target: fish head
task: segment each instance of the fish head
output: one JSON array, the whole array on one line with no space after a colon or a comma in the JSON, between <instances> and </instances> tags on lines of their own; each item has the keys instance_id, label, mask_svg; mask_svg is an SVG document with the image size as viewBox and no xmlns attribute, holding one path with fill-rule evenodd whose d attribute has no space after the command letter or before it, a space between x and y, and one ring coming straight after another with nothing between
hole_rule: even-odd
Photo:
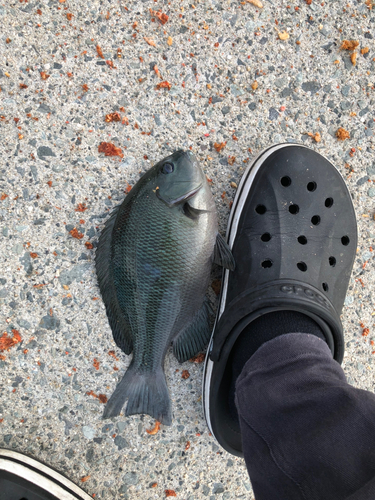
<instances>
[{"instance_id":1,"label":"fish head","mask_svg":"<svg viewBox=\"0 0 375 500\"><path fill-rule=\"evenodd\" d=\"M153 168L156 175L154 182L156 182L155 191L157 197L166 204L171 207L183 204L195 196L207 183L205 176L200 166L193 153L189 151L179 150L157 163Z\"/></svg>"}]
</instances>

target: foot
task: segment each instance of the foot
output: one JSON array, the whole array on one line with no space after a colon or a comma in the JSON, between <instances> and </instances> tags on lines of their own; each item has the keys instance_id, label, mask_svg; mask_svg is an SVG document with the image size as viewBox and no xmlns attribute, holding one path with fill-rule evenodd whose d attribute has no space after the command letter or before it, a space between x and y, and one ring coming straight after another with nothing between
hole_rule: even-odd
<instances>
[{"instance_id":1,"label":"foot","mask_svg":"<svg viewBox=\"0 0 375 500\"><path fill-rule=\"evenodd\" d=\"M92 497L87 494L63 475L38 461L20 453L15 451L4 449L0 449L0 498L11 500L92 500Z\"/></svg>"},{"instance_id":2,"label":"foot","mask_svg":"<svg viewBox=\"0 0 375 500\"><path fill-rule=\"evenodd\" d=\"M239 186L228 223L227 238L236 262L235 272L224 271L217 317L205 366L203 390L204 411L209 428L221 445L231 453L242 457L241 435L238 420L231 409L232 374L236 372L232 365L237 345L244 345L244 335L252 335L251 323L263 315L280 311L294 311L308 317L317 327L318 335L325 339L335 359L341 363L344 352L344 341L340 317L353 264L357 241L356 218L350 195L344 181L335 167L318 153L301 145L282 144L271 147L261 154L246 171Z\"/></svg>"}]
</instances>

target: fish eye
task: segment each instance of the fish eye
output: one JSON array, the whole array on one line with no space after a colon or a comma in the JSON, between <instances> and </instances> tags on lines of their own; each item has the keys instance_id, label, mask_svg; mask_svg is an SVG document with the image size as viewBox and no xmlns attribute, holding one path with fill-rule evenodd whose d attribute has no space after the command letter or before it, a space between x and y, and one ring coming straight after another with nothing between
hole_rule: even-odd
<instances>
[{"instance_id":1,"label":"fish eye","mask_svg":"<svg viewBox=\"0 0 375 500\"><path fill-rule=\"evenodd\" d=\"M169 174L173 172L174 170L174 165L171 163L165 163L162 168L162 173L167 174Z\"/></svg>"}]
</instances>

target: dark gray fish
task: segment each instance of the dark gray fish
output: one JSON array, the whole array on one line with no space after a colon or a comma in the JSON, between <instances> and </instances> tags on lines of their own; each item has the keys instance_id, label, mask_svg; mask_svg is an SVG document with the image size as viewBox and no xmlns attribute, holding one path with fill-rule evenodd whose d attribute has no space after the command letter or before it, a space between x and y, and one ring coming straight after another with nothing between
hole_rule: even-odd
<instances>
[{"instance_id":1,"label":"dark gray fish","mask_svg":"<svg viewBox=\"0 0 375 500\"><path fill-rule=\"evenodd\" d=\"M154 166L137 182L120 206L116 207L108 220L100 237L96 255L96 268L100 290L105 304L108 318L117 345L127 354L133 353L131 364L107 404L104 413L104 418L118 416L127 398L126 416L145 412L166 425L171 425L171 405L163 367L167 350L172 341L174 354L180 362L186 361L205 347L209 339L209 306L205 296L209 281L212 261L233 269L234 261L228 246L218 232L216 210L213 198L205 176L192 153L177 151Z\"/></svg>"}]
</instances>

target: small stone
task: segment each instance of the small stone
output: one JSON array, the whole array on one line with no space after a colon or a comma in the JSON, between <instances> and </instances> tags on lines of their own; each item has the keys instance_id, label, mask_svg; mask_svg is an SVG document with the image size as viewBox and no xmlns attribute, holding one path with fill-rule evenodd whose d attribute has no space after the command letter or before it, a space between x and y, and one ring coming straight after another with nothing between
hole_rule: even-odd
<instances>
[{"instance_id":1,"label":"small stone","mask_svg":"<svg viewBox=\"0 0 375 500\"><path fill-rule=\"evenodd\" d=\"M288 85L288 79L286 78L280 78L275 80L275 84L278 88L282 88Z\"/></svg>"},{"instance_id":2,"label":"small stone","mask_svg":"<svg viewBox=\"0 0 375 500\"><path fill-rule=\"evenodd\" d=\"M8 290L4 288L2 289L0 289L0 299L2 298L6 298L8 294Z\"/></svg>"},{"instance_id":3,"label":"small stone","mask_svg":"<svg viewBox=\"0 0 375 500\"><path fill-rule=\"evenodd\" d=\"M279 116L279 114L277 110L275 108L271 107L269 110L269 120L277 120Z\"/></svg>"},{"instance_id":4,"label":"small stone","mask_svg":"<svg viewBox=\"0 0 375 500\"><path fill-rule=\"evenodd\" d=\"M231 108L228 106L224 106L221 111L222 111L222 114L225 115L229 113Z\"/></svg>"},{"instance_id":5,"label":"small stone","mask_svg":"<svg viewBox=\"0 0 375 500\"><path fill-rule=\"evenodd\" d=\"M45 218L38 218L40 219L35 219L33 222L33 224L37 226L44 225L46 220Z\"/></svg>"},{"instance_id":6,"label":"small stone","mask_svg":"<svg viewBox=\"0 0 375 500\"><path fill-rule=\"evenodd\" d=\"M361 99L361 100L357 102L359 109L364 109L366 107L367 103L367 101L365 101Z\"/></svg>"},{"instance_id":7,"label":"small stone","mask_svg":"<svg viewBox=\"0 0 375 500\"><path fill-rule=\"evenodd\" d=\"M20 243L19 243L15 245L11 248L11 251L17 255L19 255L23 253L24 249L22 244Z\"/></svg>"},{"instance_id":8,"label":"small stone","mask_svg":"<svg viewBox=\"0 0 375 500\"><path fill-rule=\"evenodd\" d=\"M91 264L86 263L84 264L79 264L70 269L66 269L62 271L59 277L60 284L63 285L67 285L69 286L72 282L77 280L78 281L82 280L84 274L90 269L91 269Z\"/></svg>"},{"instance_id":9,"label":"small stone","mask_svg":"<svg viewBox=\"0 0 375 500\"><path fill-rule=\"evenodd\" d=\"M65 164L57 164L52 166L52 170L57 173L59 173L63 171L67 168L67 165Z\"/></svg>"},{"instance_id":10,"label":"small stone","mask_svg":"<svg viewBox=\"0 0 375 500\"><path fill-rule=\"evenodd\" d=\"M210 488L206 485L202 485L202 494L206 496L208 496L210 492Z\"/></svg>"},{"instance_id":11,"label":"small stone","mask_svg":"<svg viewBox=\"0 0 375 500\"><path fill-rule=\"evenodd\" d=\"M346 110L350 109L351 105L352 104L348 101L342 101L340 104L340 106L342 110Z\"/></svg>"},{"instance_id":12,"label":"small stone","mask_svg":"<svg viewBox=\"0 0 375 500\"><path fill-rule=\"evenodd\" d=\"M46 146L40 146L37 150L37 156L42 160L46 161L45 158L46 157L53 157L57 156L53 152L51 148Z\"/></svg>"},{"instance_id":13,"label":"small stone","mask_svg":"<svg viewBox=\"0 0 375 500\"><path fill-rule=\"evenodd\" d=\"M254 21L248 21L245 26L246 30L249 32L253 34L252 32L253 32L256 26Z\"/></svg>"},{"instance_id":14,"label":"small stone","mask_svg":"<svg viewBox=\"0 0 375 500\"><path fill-rule=\"evenodd\" d=\"M87 231L86 235L88 239L90 239L94 237L96 233L95 229L92 225L88 231Z\"/></svg>"},{"instance_id":15,"label":"small stone","mask_svg":"<svg viewBox=\"0 0 375 500\"><path fill-rule=\"evenodd\" d=\"M74 450L71 448L65 451L65 456L70 459L73 458L74 454Z\"/></svg>"},{"instance_id":16,"label":"small stone","mask_svg":"<svg viewBox=\"0 0 375 500\"><path fill-rule=\"evenodd\" d=\"M367 176L365 176L361 178L357 181L356 185L357 184L359 186L360 186L366 183L369 179L369 177Z\"/></svg>"},{"instance_id":17,"label":"small stone","mask_svg":"<svg viewBox=\"0 0 375 500\"><path fill-rule=\"evenodd\" d=\"M124 421L121 421L117 422L117 424L118 432L121 433L124 431L127 425L128 424Z\"/></svg>"},{"instance_id":18,"label":"small stone","mask_svg":"<svg viewBox=\"0 0 375 500\"><path fill-rule=\"evenodd\" d=\"M353 66L352 62L349 56L343 56L342 58L344 62L345 69L349 71L353 70L356 67L354 66Z\"/></svg>"},{"instance_id":19,"label":"small stone","mask_svg":"<svg viewBox=\"0 0 375 500\"><path fill-rule=\"evenodd\" d=\"M281 93L281 96L284 98L288 97L292 95L292 89L291 89L287 87L286 88L285 87Z\"/></svg>"},{"instance_id":20,"label":"small stone","mask_svg":"<svg viewBox=\"0 0 375 500\"><path fill-rule=\"evenodd\" d=\"M125 157L121 163L121 167L128 167L134 164L136 160L135 158L131 156L127 156L126 159Z\"/></svg>"},{"instance_id":21,"label":"small stone","mask_svg":"<svg viewBox=\"0 0 375 500\"><path fill-rule=\"evenodd\" d=\"M89 464L90 463L93 461L94 455L94 448L89 448L87 452L86 453L86 460Z\"/></svg>"},{"instance_id":22,"label":"small stone","mask_svg":"<svg viewBox=\"0 0 375 500\"><path fill-rule=\"evenodd\" d=\"M121 450L129 446L128 442L127 441L124 437L120 436L116 436L114 440L115 445L118 447L118 450Z\"/></svg>"},{"instance_id":23,"label":"small stone","mask_svg":"<svg viewBox=\"0 0 375 500\"><path fill-rule=\"evenodd\" d=\"M354 297L349 295L347 295L345 299L345 305L347 306L353 303L354 301Z\"/></svg>"},{"instance_id":24,"label":"small stone","mask_svg":"<svg viewBox=\"0 0 375 500\"><path fill-rule=\"evenodd\" d=\"M58 329L60 325L60 321L56 316L52 315L52 316L48 314L42 318L39 324L39 327L49 330L54 330Z\"/></svg>"},{"instance_id":25,"label":"small stone","mask_svg":"<svg viewBox=\"0 0 375 500\"><path fill-rule=\"evenodd\" d=\"M302 89L306 92L310 92L311 94L315 93L319 91L321 87L319 83L312 81L308 82L304 82L302 85Z\"/></svg>"},{"instance_id":26,"label":"small stone","mask_svg":"<svg viewBox=\"0 0 375 500\"><path fill-rule=\"evenodd\" d=\"M231 92L234 96L239 97L237 96L243 95L244 91L236 85L230 85Z\"/></svg>"},{"instance_id":27,"label":"small stone","mask_svg":"<svg viewBox=\"0 0 375 500\"><path fill-rule=\"evenodd\" d=\"M350 86L348 85L346 85L342 87L341 92L345 97L347 97L350 91Z\"/></svg>"},{"instance_id":28,"label":"small stone","mask_svg":"<svg viewBox=\"0 0 375 500\"><path fill-rule=\"evenodd\" d=\"M154 120L157 126L162 126L162 122L159 114L155 114L154 116Z\"/></svg>"},{"instance_id":29,"label":"small stone","mask_svg":"<svg viewBox=\"0 0 375 500\"><path fill-rule=\"evenodd\" d=\"M230 18L230 23L232 27L234 27L237 21L238 17L238 15L236 14Z\"/></svg>"},{"instance_id":30,"label":"small stone","mask_svg":"<svg viewBox=\"0 0 375 500\"><path fill-rule=\"evenodd\" d=\"M19 385L23 380L23 378L22 377L17 375L14 379L12 385L12 387L17 388Z\"/></svg>"},{"instance_id":31,"label":"small stone","mask_svg":"<svg viewBox=\"0 0 375 500\"><path fill-rule=\"evenodd\" d=\"M41 103L39 107L36 111L38 112L47 113L45 114L51 113L53 112L52 108L50 108L47 104L43 103ZM44 154L44 156L55 156L54 154L50 154L48 155ZM53 151L51 150L50 150L51 152ZM39 157L39 154L38 155Z\"/></svg>"},{"instance_id":32,"label":"small stone","mask_svg":"<svg viewBox=\"0 0 375 500\"><path fill-rule=\"evenodd\" d=\"M27 321L23 319L19 319L18 322L18 324L20 327L25 329L28 330L31 328L31 324Z\"/></svg>"},{"instance_id":33,"label":"small stone","mask_svg":"<svg viewBox=\"0 0 375 500\"><path fill-rule=\"evenodd\" d=\"M368 193L367 193L369 197L375 197L375 188L373 187L371 187L368 191Z\"/></svg>"},{"instance_id":34,"label":"small stone","mask_svg":"<svg viewBox=\"0 0 375 500\"><path fill-rule=\"evenodd\" d=\"M251 490L251 486L250 482L246 481L243 481L243 484L246 490L249 491Z\"/></svg>"},{"instance_id":35,"label":"small stone","mask_svg":"<svg viewBox=\"0 0 375 500\"><path fill-rule=\"evenodd\" d=\"M10 434L4 435L4 439L3 437L5 443L8 445L10 442L13 436Z\"/></svg>"},{"instance_id":36,"label":"small stone","mask_svg":"<svg viewBox=\"0 0 375 500\"><path fill-rule=\"evenodd\" d=\"M39 181L38 180L38 174L37 167L34 165L30 165L30 170L35 182Z\"/></svg>"},{"instance_id":37,"label":"small stone","mask_svg":"<svg viewBox=\"0 0 375 500\"><path fill-rule=\"evenodd\" d=\"M138 475L136 472L132 471L125 474L123 478L123 481L125 485L135 485L139 483Z\"/></svg>"},{"instance_id":38,"label":"small stone","mask_svg":"<svg viewBox=\"0 0 375 500\"><path fill-rule=\"evenodd\" d=\"M83 426L82 430L84 435L87 439L92 439L95 437L96 433L95 429L89 426Z\"/></svg>"},{"instance_id":39,"label":"small stone","mask_svg":"<svg viewBox=\"0 0 375 500\"><path fill-rule=\"evenodd\" d=\"M113 427L113 424L109 423L110 424L106 424L102 429L103 434L104 433L106 432L110 432Z\"/></svg>"},{"instance_id":40,"label":"small stone","mask_svg":"<svg viewBox=\"0 0 375 500\"><path fill-rule=\"evenodd\" d=\"M224 492L224 488L222 484L220 483L214 483L213 488L213 494L217 494L222 493Z\"/></svg>"}]
</instances>

